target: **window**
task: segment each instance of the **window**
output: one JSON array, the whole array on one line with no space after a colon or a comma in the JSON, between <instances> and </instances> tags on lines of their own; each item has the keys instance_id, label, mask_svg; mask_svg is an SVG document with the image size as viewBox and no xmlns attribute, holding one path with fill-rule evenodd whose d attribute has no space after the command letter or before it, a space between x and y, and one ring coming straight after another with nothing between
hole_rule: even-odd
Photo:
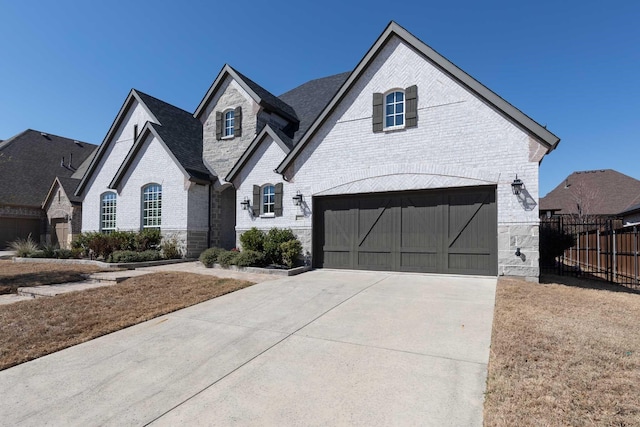
<instances>
[{"instance_id":1,"label":"window","mask_svg":"<svg viewBox=\"0 0 640 427\"><path fill-rule=\"evenodd\" d=\"M393 131L399 129L412 128L417 127L418 121L418 87L414 85L404 89L393 89L385 94L381 93L373 93L372 118L372 127L374 133L379 132Z\"/></svg>"},{"instance_id":2,"label":"window","mask_svg":"<svg viewBox=\"0 0 640 427\"><path fill-rule=\"evenodd\" d=\"M262 191L262 201L261 214L275 214L275 186L271 185L266 185Z\"/></svg>"},{"instance_id":3,"label":"window","mask_svg":"<svg viewBox=\"0 0 640 427\"><path fill-rule=\"evenodd\" d=\"M404 126L404 92L396 91L386 95L385 102L385 128L398 127Z\"/></svg>"},{"instance_id":4,"label":"window","mask_svg":"<svg viewBox=\"0 0 640 427\"><path fill-rule=\"evenodd\" d=\"M161 226L162 200L162 186L158 184L149 184L143 188L143 200L142 211L143 219L142 224L143 228L157 228Z\"/></svg>"},{"instance_id":5,"label":"window","mask_svg":"<svg viewBox=\"0 0 640 427\"><path fill-rule=\"evenodd\" d=\"M234 136L234 127L235 117L234 110L229 110L231 111L227 111L224 115L224 137L230 137Z\"/></svg>"},{"instance_id":6,"label":"window","mask_svg":"<svg viewBox=\"0 0 640 427\"><path fill-rule=\"evenodd\" d=\"M100 230L103 232L108 232L115 231L116 227L116 194L112 192L106 192L101 197L101 211Z\"/></svg>"},{"instance_id":7,"label":"window","mask_svg":"<svg viewBox=\"0 0 640 427\"><path fill-rule=\"evenodd\" d=\"M273 184L267 183L261 186L255 185L253 187L253 193L252 216L257 217L278 217L282 216L283 208L283 184L281 183Z\"/></svg>"}]
</instances>

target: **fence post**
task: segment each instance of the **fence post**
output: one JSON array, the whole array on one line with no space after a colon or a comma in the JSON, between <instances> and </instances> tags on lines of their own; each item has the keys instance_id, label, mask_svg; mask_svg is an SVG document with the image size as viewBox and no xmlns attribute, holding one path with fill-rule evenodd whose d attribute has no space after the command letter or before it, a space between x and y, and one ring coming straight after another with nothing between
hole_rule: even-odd
<instances>
[{"instance_id":1,"label":"fence post","mask_svg":"<svg viewBox=\"0 0 640 427\"><path fill-rule=\"evenodd\" d=\"M638 283L638 235L637 226L633 226L634 234L634 279L636 286Z\"/></svg>"},{"instance_id":2,"label":"fence post","mask_svg":"<svg viewBox=\"0 0 640 427\"><path fill-rule=\"evenodd\" d=\"M597 245L596 251L597 259L597 273L600 274L601 270L601 262L600 258L601 254L600 255L601 250L600 243L600 230L599 227L596 231Z\"/></svg>"},{"instance_id":3,"label":"fence post","mask_svg":"<svg viewBox=\"0 0 640 427\"><path fill-rule=\"evenodd\" d=\"M617 250L616 245L616 231L614 228L612 231L613 244L612 253L612 274L613 282L617 282L617 263L616 254Z\"/></svg>"}]
</instances>

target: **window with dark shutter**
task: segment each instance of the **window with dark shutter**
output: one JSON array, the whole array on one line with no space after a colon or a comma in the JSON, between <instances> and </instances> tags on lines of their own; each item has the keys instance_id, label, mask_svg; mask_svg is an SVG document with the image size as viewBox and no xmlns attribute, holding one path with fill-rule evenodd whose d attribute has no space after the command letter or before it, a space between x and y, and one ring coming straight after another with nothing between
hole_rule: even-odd
<instances>
[{"instance_id":1,"label":"window with dark shutter","mask_svg":"<svg viewBox=\"0 0 640 427\"><path fill-rule=\"evenodd\" d=\"M406 127L417 127L417 86L413 85L405 89L406 109L405 117L406 119Z\"/></svg>"},{"instance_id":2,"label":"window with dark shutter","mask_svg":"<svg viewBox=\"0 0 640 427\"><path fill-rule=\"evenodd\" d=\"M242 134L242 108L240 107L236 107L234 113L235 111L235 123L234 136L239 138Z\"/></svg>"},{"instance_id":3,"label":"window with dark shutter","mask_svg":"<svg viewBox=\"0 0 640 427\"><path fill-rule=\"evenodd\" d=\"M373 132L382 132L383 128L383 93L373 93L373 112L372 116Z\"/></svg>"},{"instance_id":4,"label":"window with dark shutter","mask_svg":"<svg viewBox=\"0 0 640 427\"><path fill-rule=\"evenodd\" d=\"M253 201L252 208L253 216L257 218L260 214L261 202L261 190L260 186L256 185L253 185Z\"/></svg>"},{"instance_id":5,"label":"window with dark shutter","mask_svg":"<svg viewBox=\"0 0 640 427\"><path fill-rule=\"evenodd\" d=\"M216 112L216 125L215 123L216 129L216 138L217 140L221 140L222 136L222 112Z\"/></svg>"},{"instance_id":6,"label":"window with dark shutter","mask_svg":"<svg viewBox=\"0 0 640 427\"><path fill-rule=\"evenodd\" d=\"M275 185L275 216L282 216L283 212L283 183L279 183Z\"/></svg>"}]
</instances>

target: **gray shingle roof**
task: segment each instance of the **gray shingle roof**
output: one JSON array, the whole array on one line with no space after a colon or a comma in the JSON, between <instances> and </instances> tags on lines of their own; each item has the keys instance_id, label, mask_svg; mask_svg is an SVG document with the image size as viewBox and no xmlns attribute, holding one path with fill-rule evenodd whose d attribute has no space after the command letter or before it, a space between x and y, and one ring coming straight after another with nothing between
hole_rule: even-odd
<instances>
[{"instance_id":1,"label":"gray shingle roof","mask_svg":"<svg viewBox=\"0 0 640 427\"><path fill-rule=\"evenodd\" d=\"M294 144L298 142L313 122L318 116L337 92L340 87L346 80L350 72L343 73L313 80L303 84L279 96L279 98L294 109L300 122L299 127L293 137Z\"/></svg>"},{"instance_id":2,"label":"gray shingle roof","mask_svg":"<svg viewBox=\"0 0 640 427\"><path fill-rule=\"evenodd\" d=\"M540 199L540 210L553 210L560 214L578 214L578 205L584 215L616 215L637 203L640 198L640 181L611 169L605 170L595 170L575 172L570 175L544 197Z\"/></svg>"},{"instance_id":3,"label":"gray shingle roof","mask_svg":"<svg viewBox=\"0 0 640 427\"><path fill-rule=\"evenodd\" d=\"M56 176L64 178L70 178L75 171L94 150L97 146L84 142L77 142L72 139L29 129L0 143L0 204L4 204L35 207L40 207L50 188ZM64 166L60 166L62 157L65 157ZM67 167L72 156L71 168Z\"/></svg>"},{"instance_id":4,"label":"gray shingle roof","mask_svg":"<svg viewBox=\"0 0 640 427\"><path fill-rule=\"evenodd\" d=\"M230 67L261 99L264 106L276 111L282 112L294 119L298 117L295 110L283 100L277 97L235 69Z\"/></svg>"},{"instance_id":5,"label":"gray shingle roof","mask_svg":"<svg viewBox=\"0 0 640 427\"><path fill-rule=\"evenodd\" d=\"M202 126L199 120L194 118L192 114L172 105L139 91L135 90L142 101L159 121L160 125L154 124L152 125L169 149L187 172L197 178L208 178L210 174L203 162Z\"/></svg>"},{"instance_id":6,"label":"gray shingle roof","mask_svg":"<svg viewBox=\"0 0 640 427\"><path fill-rule=\"evenodd\" d=\"M76 204L82 202L82 198L74 195L75 190L80 182L80 179L71 178L63 177L58 176L57 178L65 193L71 202Z\"/></svg>"}]
</instances>

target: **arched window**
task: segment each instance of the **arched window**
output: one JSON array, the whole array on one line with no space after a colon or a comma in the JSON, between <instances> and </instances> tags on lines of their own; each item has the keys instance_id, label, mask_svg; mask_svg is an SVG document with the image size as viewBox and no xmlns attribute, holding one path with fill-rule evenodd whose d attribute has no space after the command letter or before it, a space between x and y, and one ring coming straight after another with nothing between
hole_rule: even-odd
<instances>
[{"instance_id":1,"label":"arched window","mask_svg":"<svg viewBox=\"0 0 640 427\"><path fill-rule=\"evenodd\" d=\"M262 195L261 214L265 215L266 214L275 214L275 185L266 184L262 189Z\"/></svg>"},{"instance_id":2,"label":"arched window","mask_svg":"<svg viewBox=\"0 0 640 427\"><path fill-rule=\"evenodd\" d=\"M154 184L149 184L143 187L142 212L142 228L158 228L161 226L162 202L162 186L159 184L152 183Z\"/></svg>"},{"instance_id":3,"label":"arched window","mask_svg":"<svg viewBox=\"0 0 640 427\"><path fill-rule=\"evenodd\" d=\"M100 231L109 233L107 232L115 231L116 227L116 193L112 192L106 192L101 195L100 222Z\"/></svg>"},{"instance_id":4,"label":"arched window","mask_svg":"<svg viewBox=\"0 0 640 427\"><path fill-rule=\"evenodd\" d=\"M234 136L235 120L235 114L234 110L230 110L224 113L224 137L230 137Z\"/></svg>"},{"instance_id":5,"label":"arched window","mask_svg":"<svg viewBox=\"0 0 640 427\"><path fill-rule=\"evenodd\" d=\"M405 99L403 91L395 91L385 95L385 128L400 127L404 126L405 122Z\"/></svg>"}]
</instances>

